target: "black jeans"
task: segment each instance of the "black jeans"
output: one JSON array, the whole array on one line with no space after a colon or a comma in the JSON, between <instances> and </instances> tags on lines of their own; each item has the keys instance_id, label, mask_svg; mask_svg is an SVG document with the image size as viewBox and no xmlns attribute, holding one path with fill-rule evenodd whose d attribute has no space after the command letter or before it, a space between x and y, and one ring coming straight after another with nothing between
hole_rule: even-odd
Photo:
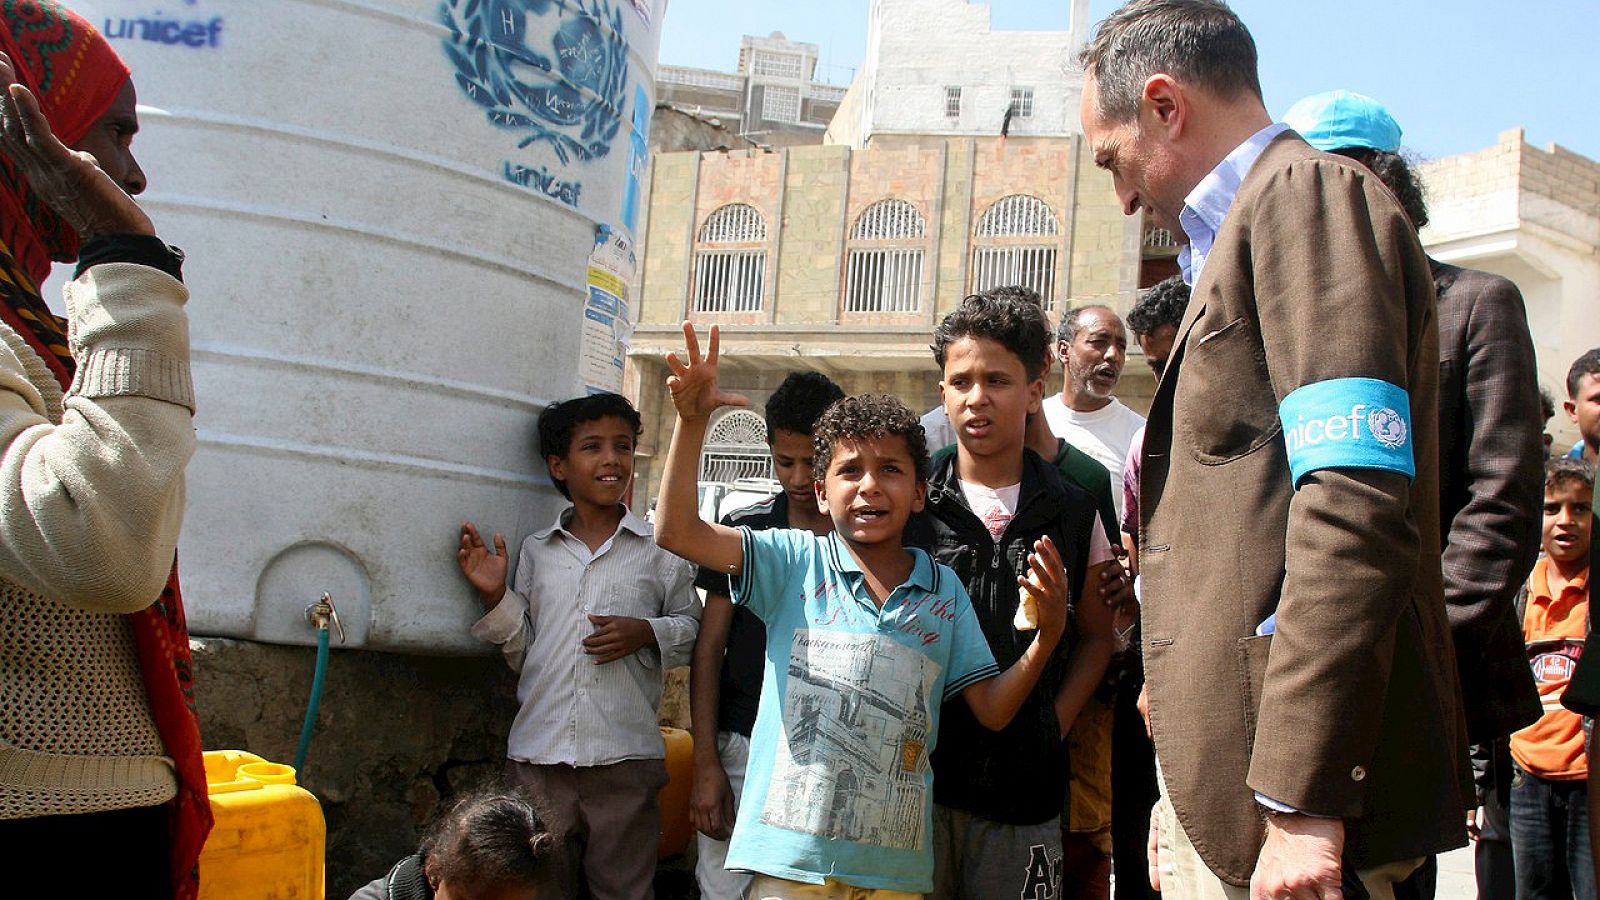
<instances>
[{"instance_id":1,"label":"black jeans","mask_svg":"<svg viewBox=\"0 0 1600 900\"><path fill-rule=\"evenodd\" d=\"M1517 886L1517 900L1595 900L1595 878L1590 847L1585 780L1553 781L1531 775L1519 769L1511 789L1510 827Z\"/></svg>"},{"instance_id":2,"label":"black jeans","mask_svg":"<svg viewBox=\"0 0 1600 900\"><path fill-rule=\"evenodd\" d=\"M171 900L169 810L165 805L107 812L0 820L0 846L4 846L6 857L27 868L36 870L50 888L44 895L62 897L113 897L126 900Z\"/></svg>"}]
</instances>

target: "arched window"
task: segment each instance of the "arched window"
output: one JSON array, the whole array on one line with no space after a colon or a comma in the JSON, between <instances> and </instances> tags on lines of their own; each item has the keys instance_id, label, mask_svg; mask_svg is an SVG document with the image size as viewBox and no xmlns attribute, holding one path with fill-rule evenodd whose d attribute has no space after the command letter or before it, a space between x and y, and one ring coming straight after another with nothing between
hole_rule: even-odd
<instances>
[{"instance_id":1,"label":"arched window","mask_svg":"<svg viewBox=\"0 0 1600 900\"><path fill-rule=\"evenodd\" d=\"M740 478L772 478L772 472L766 425L760 415L752 411L735 409L728 411L711 425L707 435L701 460L699 481L731 483Z\"/></svg>"},{"instance_id":2,"label":"arched window","mask_svg":"<svg viewBox=\"0 0 1600 900\"><path fill-rule=\"evenodd\" d=\"M1044 201L1028 195L1014 194L998 200L981 216L974 233L972 290L975 294L998 286L1021 285L1038 292L1048 310L1053 306L1059 230L1057 219Z\"/></svg>"},{"instance_id":3,"label":"arched window","mask_svg":"<svg viewBox=\"0 0 1600 900\"><path fill-rule=\"evenodd\" d=\"M765 219L759 211L749 204L735 203L720 207L707 218L700 231L696 245L696 267L692 311L704 313L734 313L759 311L762 306L768 235Z\"/></svg>"},{"instance_id":4,"label":"arched window","mask_svg":"<svg viewBox=\"0 0 1600 900\"><path fill-rule=\"evenodd\" d=\"M845 302L845 312L888 313L913 313L919 310L926 228L924 217L912 204L904 200L890 199L872 204L860 214L850 235Z\"/></svg>"}]
</instances>

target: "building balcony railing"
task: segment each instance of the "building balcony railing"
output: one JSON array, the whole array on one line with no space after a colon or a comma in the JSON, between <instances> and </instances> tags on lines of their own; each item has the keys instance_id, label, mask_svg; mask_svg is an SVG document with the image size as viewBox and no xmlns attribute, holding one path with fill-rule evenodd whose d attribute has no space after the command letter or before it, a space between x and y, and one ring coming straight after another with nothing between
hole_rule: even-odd
<instances>
[{"instance_id":1,"label":"building balcony railing","mask_svg":"<svg viewBox=\"0 0 1600 900\"><path fill-rule=\"evenodd\" d=\"M656 83L701 87L739 92L744 90L744 77L709 70L685 67L669 66L662 66L657 69Z\"/></svg>"}]
</instances>

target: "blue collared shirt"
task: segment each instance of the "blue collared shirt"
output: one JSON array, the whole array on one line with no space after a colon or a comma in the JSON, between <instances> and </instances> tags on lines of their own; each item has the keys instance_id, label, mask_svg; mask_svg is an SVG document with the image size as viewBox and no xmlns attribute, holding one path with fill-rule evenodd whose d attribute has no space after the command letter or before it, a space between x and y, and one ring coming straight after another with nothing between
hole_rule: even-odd
<instances>
[{"instance_id":1,"label":"blue collared shirt","mask_svg":"<svg viewBox=\"0 0 1600 900\"><path fill-rule=\"evenodd\" d=\"M1289 127L1282 123L1274 123L1257 132L1229 153L1185 198L1185 204L1179 215L1179 223L1190 240L1179 252L1178 261L1186 284L1193 286L1242 182L1268 144Z\"/></svg>"}]
</instances>

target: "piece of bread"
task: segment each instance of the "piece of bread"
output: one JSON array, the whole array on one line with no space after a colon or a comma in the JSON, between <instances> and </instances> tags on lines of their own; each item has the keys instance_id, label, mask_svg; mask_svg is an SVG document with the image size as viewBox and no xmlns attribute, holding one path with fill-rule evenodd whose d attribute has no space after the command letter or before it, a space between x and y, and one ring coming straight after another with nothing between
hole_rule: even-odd
<instances>
[{"instance_id":1,"label":"piece of bread","mask_svg":"<svg viewBox=\"0 0 1600 900\"><path fill-rule=\"evenodd\" d=\"M1019 586L1019 602L1013 621L1014 628L1019 631L1030 631L1038 629L1038 614L1037 601L1027 588ZM1030 584L1038 586L1031 569L1027 577Z\"/></svg>"}]
</instances>

